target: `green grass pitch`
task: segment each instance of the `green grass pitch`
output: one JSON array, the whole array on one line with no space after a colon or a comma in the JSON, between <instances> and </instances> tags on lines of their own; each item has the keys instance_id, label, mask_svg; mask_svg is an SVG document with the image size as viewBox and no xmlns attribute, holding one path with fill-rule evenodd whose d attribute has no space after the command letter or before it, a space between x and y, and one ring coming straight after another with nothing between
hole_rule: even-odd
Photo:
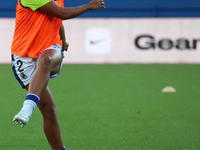
<instances>
[{"instance_id":1,"label":"green grass pitch","mask_svg":"<svg viewBox=\"0 0 200 150\"><path fill-rule=\"evenodd\" d=\"M179 64L175 65L167 64L145 64L87 65L75 65L69 64L63 66L60 77L54 80L50 81L49 85L54 97L56 103L63 139L67 150L200 150L200 65L193 65ZM44 135L42 127L42 117L38 109L35 110L30 120L28 125L22 128L12 122L13 116L20 110L27 91L21 89L20 86L15 79L11 69L11 65L0 65L0 95L0 150L49 150L51 149ZM162 93L161 90L167 86L173 86L177 91L174 93Z\"/></svg>"}]
</instances>

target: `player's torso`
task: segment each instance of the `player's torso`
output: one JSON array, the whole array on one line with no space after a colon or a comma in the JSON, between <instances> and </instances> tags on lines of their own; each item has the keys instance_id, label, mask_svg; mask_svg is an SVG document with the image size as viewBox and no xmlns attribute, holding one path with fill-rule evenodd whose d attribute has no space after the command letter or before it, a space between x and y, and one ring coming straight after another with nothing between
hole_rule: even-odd
<instances>
[{"instance_id":1,"label":"player's torso","mask_svg":"<svg viewBox=\"0 0 200 150\"><path fill-rule=\"evenodd\" d=\"M12 53L22 56L28 55L32 57L38 57L39 53L45 48L51 46L51 44L58 44L60 43L59 39L58 34L59 29L63 21L59 19L41 12L37 10L33 11L32 9L22 6L20 0L18 0L18 3L16 7L16 18L15 33L13 38L12 49ZM63 0L56 0L55 2L62 6L64 5Z\"/></svg>"}]
</instances>

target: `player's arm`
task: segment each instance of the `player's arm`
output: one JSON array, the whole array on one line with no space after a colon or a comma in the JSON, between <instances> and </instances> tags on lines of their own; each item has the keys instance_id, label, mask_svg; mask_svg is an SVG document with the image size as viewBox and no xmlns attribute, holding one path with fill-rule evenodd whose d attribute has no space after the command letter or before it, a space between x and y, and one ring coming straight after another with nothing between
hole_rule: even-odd
<instances>
[{"instance_id":1,"label":"player's arm","mask_svg":"<svg viewBox=\"0 0 200 150\"><path fill-rule=\"evenodd\" d=\"M44 5L37 9L40 11L53 16L58 18L64 20L77 17L78 16L90 10L93 10L101 8L105 8L105 4L103 0L92 0L90 3L76 7L64 7L64 8L60 6L55 2L53 0Z\"/></svg>"},{"instance_id":2,"label":"player's arm","mask_svg":"<svg viewBox=\"0 0 200 150\"><path fill-rule=\"evenodd\" d=\"M66 41L65 32L63 24L62 23L59 33L62 41L63 47L63 51L67 51L69 46L69 45Z\"/></svg>"}]
</instances>

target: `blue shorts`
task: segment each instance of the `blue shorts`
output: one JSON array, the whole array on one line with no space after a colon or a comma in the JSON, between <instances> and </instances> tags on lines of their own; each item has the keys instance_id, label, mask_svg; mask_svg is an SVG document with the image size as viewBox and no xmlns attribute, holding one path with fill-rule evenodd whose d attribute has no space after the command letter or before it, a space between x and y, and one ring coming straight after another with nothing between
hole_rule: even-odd
<instances>
[{"instance_id":1,"label":"blue shorts","mask_svg":"<svg viewBox=\"0 0 200 150\"><path fill-rule=\"evenodd\" d=\"M23 57L16 55L12 55L12 68L15 76L18 81L22 87L22 88L26 88L24 87L29 84L36 70L36 60L38 59L27 57ZM63 51L61 46L57 44L55 44L44 50L45 51L49 49L53 49L59 52L62 56L63 59ZM53 79L59 76L60 75L60 71L62 66L62 62L61 65L59 72L55 74L50 76L50 79Z\"/></svg>"}]
</instances>

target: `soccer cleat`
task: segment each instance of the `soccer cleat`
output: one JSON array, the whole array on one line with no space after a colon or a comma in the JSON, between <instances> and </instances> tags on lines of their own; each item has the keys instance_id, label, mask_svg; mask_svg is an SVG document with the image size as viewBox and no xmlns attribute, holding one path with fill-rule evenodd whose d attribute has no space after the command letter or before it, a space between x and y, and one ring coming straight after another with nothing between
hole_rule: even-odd
<instances>
[{"instance_id":1,"label":"soccer cleat","mask_svg":"<svg viewBox=\"0 0 200 150\"><path fill-rule=\"evenodd\" d=\"M28 123L30 116L28 116L27 112L22 110L23 111L21 111L16 115L14 116L13 121L14 122L17 124L21 124L21 127L23 127Z\"/></svg>"}]
</instances>

